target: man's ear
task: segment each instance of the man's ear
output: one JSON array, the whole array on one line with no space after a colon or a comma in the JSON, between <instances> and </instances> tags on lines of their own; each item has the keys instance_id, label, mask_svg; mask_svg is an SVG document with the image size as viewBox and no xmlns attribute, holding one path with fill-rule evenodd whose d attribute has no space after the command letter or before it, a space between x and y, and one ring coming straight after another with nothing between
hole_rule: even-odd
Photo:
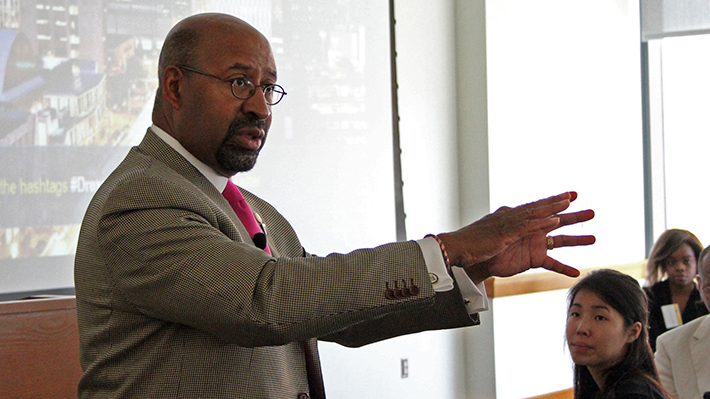
<instances>
[{"instance_id":1,"label":"man's ear","mask_svg":"<svg viewBox=\"0 0 710 399\"><path fill-rule=\"evenodd\" d=\"M166 102L170 104L175 109L179 109L181 100L181 85L183 82L184 75L180 69L174 66L168 66L163 72L161 84L161 93Z\"/></svg>"},{"instance_id":2,"label":"man's ear","mask_svg":"<svg viewBox=\"0 0 710 399\"><path fill-rule=\"evenodd\" d=\"M636 340L639 336L641 331L642 331L642 327L641 323L637 321L628 329L628 332L627 343L630 343Z\"/></svg>"}]
</instances>

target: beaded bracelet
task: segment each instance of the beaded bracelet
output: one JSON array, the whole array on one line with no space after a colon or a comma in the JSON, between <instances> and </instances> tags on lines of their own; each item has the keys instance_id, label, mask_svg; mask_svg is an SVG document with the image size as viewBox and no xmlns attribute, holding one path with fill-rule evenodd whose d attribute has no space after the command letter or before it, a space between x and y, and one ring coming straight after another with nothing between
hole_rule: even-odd
<instances>
[{"instance_id":1,"label":"beaded bracelet","mask_svg":"<svg viewBox=\"0 0 710 399\"><path fill-rule=\"evenodd\" d=\"M428 234L424 237L430 237L434 238L437 242L441 250L444 260L445 265L448 272L449 271L450 273L451 267L449 257L445 246L442 241L437 235L433 234Z\"/></svg>"}]
</instances>

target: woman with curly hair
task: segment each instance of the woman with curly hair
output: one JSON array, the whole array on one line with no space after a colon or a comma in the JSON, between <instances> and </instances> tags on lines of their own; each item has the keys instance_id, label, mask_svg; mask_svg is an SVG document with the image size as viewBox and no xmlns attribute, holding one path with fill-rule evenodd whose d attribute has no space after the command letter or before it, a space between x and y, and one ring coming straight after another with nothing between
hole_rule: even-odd
<instances>
[{"instance_id":1,"label":"woman with curly hair","mask_svg":"<svg viewBox=\"0 0 710 399\"><path fill-rule=\"evenodd\" d=\"M649 299L649 341L654 352L656 348L656 340L659 335L681 323L674 322L667 326L663 315L662 306L676 304L683 323L689 322L700 316L708 314L695 283L698 257L703 248L699 239L692 233L686 230L678 229L669 229L660 235L651 250L646 267L646 281L643 287Z\"/></svg>"}]
</instances>

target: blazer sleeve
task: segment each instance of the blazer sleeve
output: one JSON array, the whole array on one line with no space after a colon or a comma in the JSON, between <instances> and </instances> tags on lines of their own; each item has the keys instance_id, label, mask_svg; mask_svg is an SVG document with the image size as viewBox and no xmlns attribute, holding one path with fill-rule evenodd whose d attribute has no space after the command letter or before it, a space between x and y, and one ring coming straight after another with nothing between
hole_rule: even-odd
<instances>
[{"instance_id":1,"label":"blazer sleeve","mask_svg":"<svg viewBox=\"0 0 710 399\"><path fill-rule=\"evenodd\" d=\"M669 352L673 348L667 348L668 342L662 335L657 341L657 349L655 353L655 361L658 371L660 380L662 385L673 397L678 397L674 379L671 360Z\"/></svg>"},{"instance_id":2,"label":"blazer sleeve","mask_svg":"<svg viewBox=\"0 0 710 399\"><path fill-rule=\"evenodd\" d=\"M323 257L288 257L274 258L241 238L230 217L196 187L156 173L130 177L113 188L104 203L97 221L96 245L85 245L101 253L101 265L85 265L86 269L97 267L106 268L113 297L112 304L118 311L137 312L157 320L183 324L209 332L231 343L246 347L282 345L291 342L327 336L364 322L369 322L394 313L428 309L437 301L419 246L413 242L387 244L376 248L358 250L347 254L333 254ZM420 289L420 295L392 300L385 296L385 285L402 280L414 282ZM386 331L380 329L378 333L367 334L370 340L378 340ZM273 235L290 236L291 231L282 231Z\"/></svg>"},{"instance_id":3,"label":"blazer sleeve","mask_svg":"<svg viewBox=\"0 0 710 399\"><path fill-rule=\"evenodd\" d=\"M420 308L391 313L378 319L362 322L337 333L319 337L320 340L333 342L350 347L357 347L403 335L425 331L465 327L481 324L478 314L469 315L457 286L452 290L435 294L433 304Z\"/></svg>"}]
</instances>

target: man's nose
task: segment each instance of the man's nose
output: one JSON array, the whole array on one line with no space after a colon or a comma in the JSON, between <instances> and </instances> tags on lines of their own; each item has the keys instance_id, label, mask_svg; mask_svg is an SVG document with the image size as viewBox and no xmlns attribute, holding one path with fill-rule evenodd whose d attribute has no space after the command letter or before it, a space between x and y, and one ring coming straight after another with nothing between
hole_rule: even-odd
<instances>
[{"instance_id":1,"label":"man's nose","mask_svg":"<svg viewBox=\"0 0 710 399\"><path fill-rule=\"evenodd\" d=\"M249 98L245 100L243 104L244 112L254 114L258 119L263 120L267 119L271 114L271 106L267 104L263 89L262 87L256 87L253 95Z\"/></svg>"}]
</instances>

